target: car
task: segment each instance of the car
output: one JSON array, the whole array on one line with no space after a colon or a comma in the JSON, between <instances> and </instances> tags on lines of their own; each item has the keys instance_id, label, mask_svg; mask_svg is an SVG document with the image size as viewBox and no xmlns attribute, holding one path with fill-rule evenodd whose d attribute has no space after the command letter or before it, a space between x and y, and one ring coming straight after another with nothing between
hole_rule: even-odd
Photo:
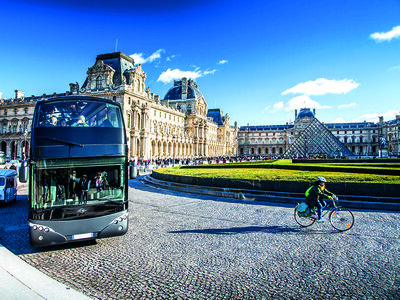
<instances>
[{"instance_id":1,"label":"car","mask_svg":"<svg viewBox=\"0 0 400 300\"><path fill-rule=\"evenodd\" d=\"M5 170L0 170L0 203L3 203L11 201L15 202L16 201L17 191L18 180L17 179L17 173L15 170L3 169Z\"/></svg>"}]
</instances>

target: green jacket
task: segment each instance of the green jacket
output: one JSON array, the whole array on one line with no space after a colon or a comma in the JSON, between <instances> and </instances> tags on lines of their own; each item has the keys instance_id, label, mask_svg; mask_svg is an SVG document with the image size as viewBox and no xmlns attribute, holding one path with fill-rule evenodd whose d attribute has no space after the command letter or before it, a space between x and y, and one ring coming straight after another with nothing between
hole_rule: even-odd
<instances>
[{"instance_id":1,"label":"green jacket","mask_svg":"<svg viewBox=\"0 0 400 300\"><path fill-rule=\"evenodd\" d=\"M330 198L331 197L335 195L329 191L325 188L322 192L321 187L321 186L314 185L310 190L305 202L309 207L313 208L316 206L318 199Z\"/></svg>"}]
</instances>

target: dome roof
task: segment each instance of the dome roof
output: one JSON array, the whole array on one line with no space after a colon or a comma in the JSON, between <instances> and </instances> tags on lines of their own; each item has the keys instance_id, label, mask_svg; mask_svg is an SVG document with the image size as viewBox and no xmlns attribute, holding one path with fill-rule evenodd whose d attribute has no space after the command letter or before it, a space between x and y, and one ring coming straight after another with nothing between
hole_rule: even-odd
<instances>
[{"instance_id":1,"label":"dome roof","mask_svg":"<svg viewBox=\"0 0 400 300\"><path fill-rule=\"evenodd\" d=\"M315 118L315 116L313 112L308 108L301 108L299 114L297 115L296 120L302 119L302 118L306 117L311 118Z\"/></svg>"},{"instance_id":2,"label":"dome roof","mask_svg":"<svg viewBox=\"0 0 400 300\"><path fill-rule=\"evenodd\" d=\"M175 100L196 99L202 97L202 95L197 86L193 81L189 79L188 81L184 78L183 80L177 81L174 82L174 86L170 89L168 91L164 97L164 100Z\"/></svg>"}]
</instances>

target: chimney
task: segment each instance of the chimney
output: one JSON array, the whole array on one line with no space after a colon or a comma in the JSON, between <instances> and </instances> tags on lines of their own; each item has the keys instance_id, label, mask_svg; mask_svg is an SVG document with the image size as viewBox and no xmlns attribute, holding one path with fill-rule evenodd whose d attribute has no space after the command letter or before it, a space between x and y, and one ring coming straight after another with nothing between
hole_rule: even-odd
<instances>
[{"instance_id":1,"label":"chimney","mask_svg":"<svg viewBox=\"0 0 400 300\"><path fill-rule=\"evenodd\" d=\"M313 111L314 117L316 115L316 111L314 107Z\"/></svg>"},{"instance_id":2,"label":"chimney","mask_svg":"<svg viewBox=\"0 0 400 300\"><path fill-rule=\"evenodd\" d=\"M295 109L295 120L297 117L297 109Z\"/></svg>"},{"instance_id":3,"label":"chimney","mask_svg":"<svg viewBox=\"0 0 400 300\"><path fill-rule=\"evenodd\" d=\"M16 99L21 98L25 97L24 96L24 92L19 90L15 90L15 97Z\"/></svg>"}]
</instances>

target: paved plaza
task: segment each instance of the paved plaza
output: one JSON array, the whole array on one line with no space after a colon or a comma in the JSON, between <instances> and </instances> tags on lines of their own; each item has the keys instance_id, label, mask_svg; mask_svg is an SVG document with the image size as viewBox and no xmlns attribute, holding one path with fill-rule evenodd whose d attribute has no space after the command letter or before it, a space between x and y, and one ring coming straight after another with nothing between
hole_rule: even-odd
<instances>
[{"instance_id":1,"label":"paved plaza","mask_svg":"<svg viewBox=\"0 0 400 300\"><path fill-rule=\"evenodd\" d=\"M354 227L348 232L342 233L336 232L329 223L315 224L309 228L300 228L293 219L293 206L273 205L263 202L251 202L206 196L194 195L154 188L137 179L130 181L130 227L127 235L92 242L66 245L42 249L35 249L29 245L27 226L27 195L19 196L17 203L0 207L0 243L16 255L45 274L93 299L400 299L400 214L396 212L353 210L356 220Z\"/></svg>"}]
</instances>

